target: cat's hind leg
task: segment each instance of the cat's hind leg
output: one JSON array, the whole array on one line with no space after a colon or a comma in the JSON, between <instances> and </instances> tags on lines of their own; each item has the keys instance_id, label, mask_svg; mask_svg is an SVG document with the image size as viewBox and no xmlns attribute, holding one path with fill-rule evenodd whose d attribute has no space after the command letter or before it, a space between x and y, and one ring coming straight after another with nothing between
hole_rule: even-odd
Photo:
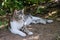
<instances>
[{"instance_id":1,"label":"cat's hind leg","mask_svg":"<svg viewBox=\"0 0 60 40\"><path fill-rule=\"evenodd\" d=\"M54 21L52 20L46 20L47 23L52 23Z\"/></svg>"},{"instance_id":2,"label":"cat's hind leg","mask_svg":"<svg viewBox=\"0 0 60 40\"><path fill-rule=\"evenodd\" d=\"M27 27L24 27L22 28L24 32L25 32L29 35L33 35L33 32L29 31Z\"/></svg>"}]
</instances>

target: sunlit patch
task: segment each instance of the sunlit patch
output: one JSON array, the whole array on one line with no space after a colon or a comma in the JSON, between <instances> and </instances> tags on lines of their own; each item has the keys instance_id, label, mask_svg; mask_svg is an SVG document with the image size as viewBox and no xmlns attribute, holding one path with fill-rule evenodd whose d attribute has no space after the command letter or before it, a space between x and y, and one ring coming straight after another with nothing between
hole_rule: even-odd
<instances>
[{"instance_id":1,"label":"sunlit patch","mask_svg":"<svg viewBox=\"0 0 60 40\"><path fill-rule=\"evenodd\" d=\"M26 40L28 39L24 39L22 40Z\"/></svg>"},{"instance_id":2,"label":"sunlit patch","mask_svg":"<svg viewBox=\"0 0 60 40\"><path fill-rule=\"evenodd\" d=\"M53 16L52 15L57 13L57 11L52 11L54 12L49 13L48 12L49 16Z\"/></svg>"},{"instance_id":3,"label":"sunlit patch","mask_svg":"<svg viewBox=\"0 0 60 40\"><path fill-rule=\"evenodd\" d=\"M34 29L32 28L27 28L30 29Z\"/></svg>"},{"instance_id":4,"label":"sunlit patch","mask_svg":"<svg viewBox=\"0 0 60 40\"><path fill-rule=\"evenodd\" d=\"M39 35L35 36L33 36L28 39L31 39L38 40L39 39Z\"/></svg>"},{"instance_id":5,"label":"sunlit patch","mask_svg":"<svg viewBox=\"0 0 60 40\"><path fill-rule=\"evenodd\" d=\"M53 11L52 14L58 13L57 12L57 11Z\"/></svg>"},{"instance_id":6,"label":"sunlit patch","mask_svg":"<svg viewBox=\"0 0 60 40\"><path fill-rule=\"evenodd\" d=\"M32 38L36 39L39 39L39 35L38 35Z\"/></svg>"},{"instance_id":7,"label":"sunlit patch","mask_svg":"<svg viewBox=\"0 0 60 40\"><path fill-rule=\"evenodd\" d=\"M45 6L40 6L37 8L45 8Z\"/></svg>"},{"instance_id":8,"label":"sunlit patch","mask_svg":"<svg viewBox=\"0 0 60 40\"><path fill-rule=\"evenodd\" d=\"M52 15L57 13L56 9L54 12L53 10L50 14L49 12L47 16L44 17L47 18L50 16L52 16Z\"/></svg>"},{"instance_id":9,"label":"sunlit patch","mask_svg":"<svg viewBox=\"0 0 60 40\"><path fill-rule=\"evenodd\" d=\"M35 35L37 36L33 36L26 38L22 39L24 40L38 40L39 39L39 35Z\"/></svg>"},{"instance_id":10,"label":"sunlit patch","mask_svg":"<svg viewBox=\"0 0 60 40\"><path fill-rule=\"evenodd\" d=\"M8 24L4 25L1 25L0 28L2 28L8 25Z\"/></svg>"}]
</instances>

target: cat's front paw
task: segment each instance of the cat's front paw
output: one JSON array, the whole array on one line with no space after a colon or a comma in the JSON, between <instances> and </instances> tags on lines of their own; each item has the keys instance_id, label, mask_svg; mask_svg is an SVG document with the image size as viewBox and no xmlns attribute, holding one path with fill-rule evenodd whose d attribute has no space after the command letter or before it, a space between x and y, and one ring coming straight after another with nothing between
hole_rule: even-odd
<instances>
[{"instance_id":1,"label":"cat's front paw","mask_svg":"<svg viewBox=\"0 0 60 40\"><path fill-rule=\"evenodd\" d=\"M26 34L24 33L18 35L21 35L19 36L26 37Z\"/></svg>"},{"instance_id":2,"label":"cat's front paw","mask_svg":"<svg viewBox=\"0 0 60 40\"><path fill-rule=\"evenodd\" d=\"M29 32L28 35L33 35L33 32Z\"/></svg>"}]
</instances>

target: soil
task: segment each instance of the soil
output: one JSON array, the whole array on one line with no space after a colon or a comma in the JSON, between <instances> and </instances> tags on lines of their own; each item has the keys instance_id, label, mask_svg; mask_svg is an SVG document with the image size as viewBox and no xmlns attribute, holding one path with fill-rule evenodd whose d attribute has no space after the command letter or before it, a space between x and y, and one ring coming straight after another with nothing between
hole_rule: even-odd
<instances>
[{"instance_id":1,"label":"soil","mask_svg":"<svg viewBox=\"0 0 60 40\"><path fill-rule=\"evenodd\" d=\"M52 23L48 24L48 23L44 25L45 24L33 24L29 27L27 28L32 31L33 31L34 34L29 36L28 34L26 37L22 37L18 35L14 34L12 34L9 30L3 29L0 30L0 40L56 40L57 35L59 34L60 36L60 22L55 21Z\"/></svg>"}]
</instances>

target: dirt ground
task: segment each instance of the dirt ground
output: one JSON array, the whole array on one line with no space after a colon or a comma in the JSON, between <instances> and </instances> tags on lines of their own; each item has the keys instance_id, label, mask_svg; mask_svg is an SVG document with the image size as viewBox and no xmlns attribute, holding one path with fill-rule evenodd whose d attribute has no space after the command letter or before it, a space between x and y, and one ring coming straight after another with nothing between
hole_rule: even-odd
<instances>
[{"instance_id":1,"label":"dirt ground","mask_svg":"<svg viewBox=\"0 0 60 40\"><path fill-rule=\"evenodd\" d=\"M0 30L0 40L56 40L57 35L60 34L60 22L54 21L56 22L50 23L52 24L48 24L42 25L44 24L31 24L33 25L27 28L32 31L33 31L34 34L30 36L28 35L25 37L24 38L18 35L12 34L9 30L5 30L4 28L4 30Z\"/></svg>"}]
</instances>

